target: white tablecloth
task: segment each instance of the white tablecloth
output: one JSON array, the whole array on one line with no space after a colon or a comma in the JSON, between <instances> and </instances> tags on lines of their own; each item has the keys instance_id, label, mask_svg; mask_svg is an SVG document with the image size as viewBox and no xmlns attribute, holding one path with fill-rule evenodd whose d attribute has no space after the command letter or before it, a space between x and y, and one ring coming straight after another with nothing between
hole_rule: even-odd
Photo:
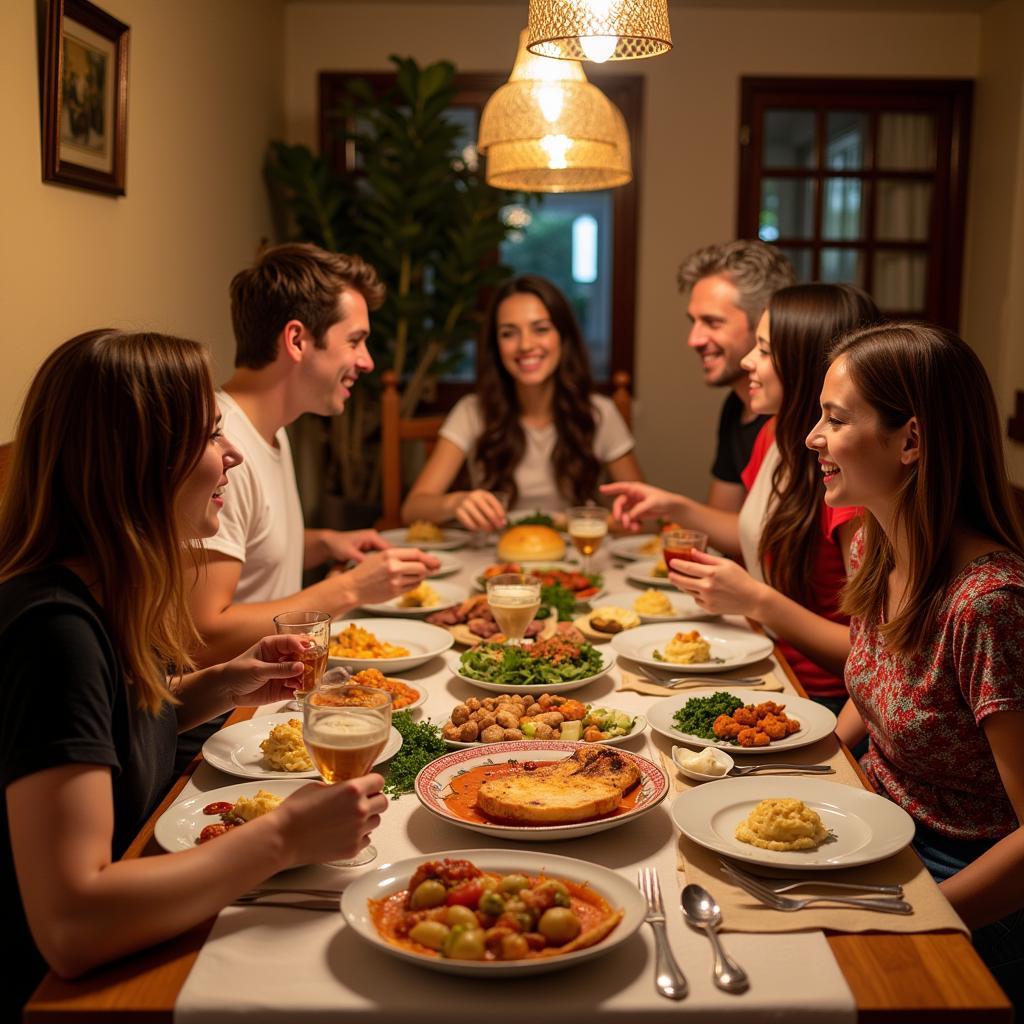
<instances>
[{"instance_id":1,"label":"white tablecloth","mask_svg":"<svg viewBox=\"0 0 1024 1024\"><path fill-rule=\"evenodd\" d=\"M174 1012L178 1024L220 1024L246 1012L249 1024L337 1021L389 1024L482 1019L491 1024L525 1024L559 1019L560 1024L676 1020L682 1013L699 1020L841 1022L857 1019L852 996L821 932L764 935L727 934L726 947L750 974L751 988L743 995L726 995L712 986L710 946L705 936L686 927L677 909L676 834L666 802L628 826L562 843L528 844L527 848L604 864L634 881L639 865L656 866L665 896L669 940L690 984L689 997L673 1003L654 992L654 938L648 926L610 953L564 971L509 981L480 981L418 969L367 945L336 916L275 908L229 907L221 913L180 994ZM410 856L506 846L502 841L441 822L409 795L392 802L372 840L380 856L365 868L345 871L317 865L278 875L280 884L340 888L354 875ZM421 712L440 724L457 701L481 693L453 676L442 658L400 676L424 685L430 694ZM616 692L617 669L572 696L634 712L644 712L654 698L631 692ZM233 778L202 764L181 797L230 785ZM469 585L490 553L466 550L455 553L466 565L453 581ZM630 740L625 748L654 759L669 743L649 733ZM609 589L629 589L621 569L599 562Z\"/></svg>"}]
</instances>

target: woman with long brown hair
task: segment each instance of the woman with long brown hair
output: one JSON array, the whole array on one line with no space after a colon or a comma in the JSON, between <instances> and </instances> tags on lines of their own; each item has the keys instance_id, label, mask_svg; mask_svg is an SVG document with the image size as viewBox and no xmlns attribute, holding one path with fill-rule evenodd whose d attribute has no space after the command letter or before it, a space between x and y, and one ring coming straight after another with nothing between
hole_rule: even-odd
<instances>
[{"instance_id":1,"label":"woman with long brown hair","mask_svg":"<svg viewBox=\"0 0 1024 1024\"><path fill-rule=\"evenodd\" d=\"M619 496L614 507L627 527L641 519L658 515L708 533L712 544L730 555L742 555L746 570L735 561L695 552L692 561L672 563L670 579L709 612L747 614L778 635L779 644L808 694L838 711L846 699L842 673L849 643L846 618L838 608L838 596L847 578L849 545L856 529L858 508L832 509L825 505L820 473L804 447L805 435L818 416L818 398L830 348L843 331L880 320L881 315L871 299L852 286L816 283L791 286L775 292L756 330L757 345L741 363L750 375L752 411L775 416L763 427L742 477L749 493L738 516L644 485L608 485L604 490Z\"/></svg>"},{"instance_id":2,"label":"woman with long brown hair","mask_svg":"<svg viewBox=\"0 0 1024 1024\"><path fill-rule=\"evenodd\" d=\"M118 859L170 784L177 732L234 706L264 704L290 695L302 670L300 637L267 637L229 663L191 673L188 652L198 640L186 605L199 539L216 533L227 473L241 458L221 434L207 360L200 344L168 336L100 330L77 336L50 353L33 380L18 423L10 475L0 509L0 780L5 795L0 814L0 885L5 908L3 1019L12 1019L48 966L66 978L179 933L215 913L241 893L282 868L355 854L386 804L378 774L340 786L307 785L269 814L202 846L177 854L123 861ZM175 678L164 677L167 665L177 666Z\"/></svg>"},{"instance_id":3,"label":"woman with long brown hair","mask_svg":"<svg viewBox=\"0 0 1024 1024\"><path fill-rule=\"evenodd\" d=\"M865 507L864 526L854 545L855 572L843 596L843 609L852 616L852 647L845 671L851 699L841 715L837 733L850 746L868 735L870 747L860 763L877 790L902 806L916 820L915 846L946 896L974 934L976 948L1020 1010L1024 1004L1024 694L1019 654L1024 628L1024 536L1003 461L1000 422L993 391L978 357L960 338L941 328L912 323L896 323L852 333L837 345L821 393L821 418L806 440L818 459L830 506L855 504Z\"/></svg>"},{"instance_id":4,"label":"woman with long brown hair","mask_svg":"<svg viewBox=\"0 0 1024 1024\"><path fill-rule=\"evenodd\" d=\"M509 281L495 295L487 315L479 359L477 392L458 401L442 427L439 441L402 506L403 520L426 519L438 522L454 519L469 530L499 530L505 523L505 510L497 495L505 494L508 508L553 512L594 499L603 472L615 480L634 480L643 478L633 453L633 437L611 400L594 391L585 344L568 300L549 280L528 274ZM448 491L467 461L471 485L470 490Z\"/></svg>"}]
</instances>

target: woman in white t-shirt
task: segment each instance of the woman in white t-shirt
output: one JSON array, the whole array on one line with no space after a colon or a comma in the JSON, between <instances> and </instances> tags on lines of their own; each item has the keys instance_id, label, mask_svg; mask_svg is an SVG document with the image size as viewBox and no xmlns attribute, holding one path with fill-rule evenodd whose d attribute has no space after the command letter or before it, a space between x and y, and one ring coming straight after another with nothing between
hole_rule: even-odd
<instances>
[{"instance_id":1,"label":"woman in white t-shirt","mask_svg":"<svg viewBox=\"0 0 1024 1024\"><path fill-rule=\"evenodd\" d=\"M497 292L486 319L484 343L480 352L477 392L460 400L445 420L436 446L402 506L403 520L457 521L470 530L493 531L505 525L505 507L498 495L504 495L508 509L553 512L594 499L603 472L615 481L642 480L630 431L611 400L594 392L587 353L576 318L565 296L550 281L529 274L511 280ZM448 491L467 461L471 490Z\"/></svg>"}]
</instances>

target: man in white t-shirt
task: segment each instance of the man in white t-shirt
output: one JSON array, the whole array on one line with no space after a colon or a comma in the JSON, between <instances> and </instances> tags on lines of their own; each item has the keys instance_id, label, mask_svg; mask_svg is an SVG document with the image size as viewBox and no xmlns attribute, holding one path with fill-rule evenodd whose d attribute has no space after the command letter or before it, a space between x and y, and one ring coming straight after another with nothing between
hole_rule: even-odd
<instances>
[{"instance_id":1,"label":"man in white t-shirt","mask_svg":"<svg viewBox=\"0 0 1024 1024\"><path fill-rule=\"evenodd\" d=\"M218 394L223 430L245 456L242 464L232 471L216 536L205 541L206 565L192 596L192 613L206 646L196 654L202 664L218 663L238 654L273 629L273 616L288 610L320 610L337 617L362 603L384 601L417 585L439 561L417 549L392 547L373 530L343 531L305 529L285 426L303 414L340 415L358 377L374 368L368 349L369 309L379 308L385 291L374 269L358 257L326 252L310 244L286 244L265 249L253 267L238 273L231 283L232 318L236 340L236 370ZM325 563L356 562L355 566L302 590L302 571Z\"/></svg>"}]
</instances>

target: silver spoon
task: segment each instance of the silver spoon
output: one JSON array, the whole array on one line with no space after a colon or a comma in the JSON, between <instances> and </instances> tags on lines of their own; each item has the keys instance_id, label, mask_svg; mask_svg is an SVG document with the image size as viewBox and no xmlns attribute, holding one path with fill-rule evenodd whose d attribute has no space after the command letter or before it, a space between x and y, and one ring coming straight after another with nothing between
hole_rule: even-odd
<instances>
[{"instance_id":1,"label":"silver spoon","mask_svg":"<svg viewBox=\"0 0 1024 1024\"><path fill-rule=\"evenodd\" d=\"M723 949L716 931L721 922L721 913L720 908L711 895L701 886L694 884L687 884L681 893L681 904L684 917L691 926L704 930L712 945L714 953L713 978L715 985L724 991L732 993L741 993L749 987L749 981L745 972Z\"/></svg>"}]
</instances>

